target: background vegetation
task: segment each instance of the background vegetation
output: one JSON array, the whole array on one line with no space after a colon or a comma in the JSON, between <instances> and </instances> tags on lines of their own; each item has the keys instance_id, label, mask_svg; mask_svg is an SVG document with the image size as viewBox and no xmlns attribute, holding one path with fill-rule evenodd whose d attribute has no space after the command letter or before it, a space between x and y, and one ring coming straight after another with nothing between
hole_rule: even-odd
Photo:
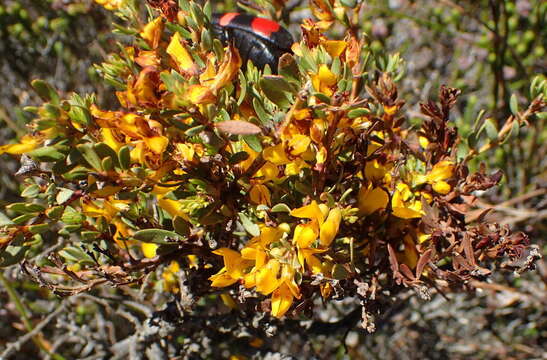
<instances>
[{"instance_id":1,"label":"background vegetation","mask_svg":"<svg viewBox=\"0 0 547 360\"><path fill-rule=\"evenodd\" d=\"M460 88L463 94L452 115L460 131L465 135L471 132L479 109L488 109L487 114L499 129L511 113L511 94L524 106L529 98L533 77L547 69L545 50L547 4L539 0L500 1L413 1L366 1L360 23L368 35L371 46L378 51L399 52L406 61L406 72L399 89L409 106L434 97L442 84ZM345 326L354 314L347 314L343 303L333 306L321 316L332 321L340 318L339 326L306 334L278 335L268 339L256 356L300 356L396 359L433 358L453 358L518 359L541 358L547 337L545 309L547 270L541 259L537 271L518 277L512 274L498 275L494 282L485 285L482 292L470 294L449 294L449 300L437 293L428 303L413 297L400 299L376 324L376 332L372 334ZM101 62L114 47L109 28L113 20L108 12L88 1L7 1L0 4L0 78L4 85L0 89L0 144L20 135L30 117L22 108L40 103L30 88L30 80L43 77L62 92L96 93L103 108L116 106L112 89L100 81L92 64ZM120 289L97 289L91 293L60 299L41 289L22 274L18 265L3 270L0 276L0 351L6 358L21 359L41 357L90 358L145 356L135 344L135 336L145 337L156 328L146 320L166 303L171 304L155 319L159 323L176 311L170 297L161 294L147 303L140 302L138 293ZM479 206L485 208L498 203L489 215L497 221L525 231L546 255L547 215L547 132L544 126L545 118L538 117L507 143L481 157L490 168L502 168L506 175L499 191L484 193ZM12 176L20 164L6 154L0 164L0 205L16 200L19 193L17 180ZM287 6L293 9L285 15L293 25L309 15L306 2L291 1ZM228 349L215 349L212 353L227 356L234 353L253 355L244 341ZM236 1L227 1L217 5L219 10L236 9ZM423 119L416 108L407 110L417 124ZM154 357L154 347L148 347L146 356ZM300 32L296 25L289 28L296 36Z\"/></svg>"}]
</instances>

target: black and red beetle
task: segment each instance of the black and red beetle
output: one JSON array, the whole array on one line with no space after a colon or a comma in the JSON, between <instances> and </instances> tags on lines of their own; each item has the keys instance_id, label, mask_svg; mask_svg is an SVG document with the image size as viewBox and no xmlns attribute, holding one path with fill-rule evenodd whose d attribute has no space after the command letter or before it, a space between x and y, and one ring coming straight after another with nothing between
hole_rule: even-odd
<instances>
[{"instance_id":1,"label":"black and red beetle","mask_svg":"<svg viewBox=\"0 0 547 360\"><path fill-rule=\"evenodd\" d=\"M265 65L269 65L273 73L277 73L278 62L280 57L286 53L291 53L291 47L293 43L293 39L290 33L279 24L271 20L246 14L233 12L235 13L213 14L213 29L216 36L225 44L233 42L239 52L244 64L249 60L260 69L264 69Z\"/></svg>"}]
</instances>

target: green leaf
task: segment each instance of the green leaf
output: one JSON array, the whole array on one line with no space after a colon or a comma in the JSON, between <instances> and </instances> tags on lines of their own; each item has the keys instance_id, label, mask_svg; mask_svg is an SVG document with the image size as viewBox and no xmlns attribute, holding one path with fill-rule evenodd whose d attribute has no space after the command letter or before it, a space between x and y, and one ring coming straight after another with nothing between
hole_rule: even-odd
<instances>
[{"instance_id":1,"label":"green leaf","mask_svg":"<svg viewBox=\"0 0 547 360\"><path fill-rule=\"evenodd\" d=\"M283 212L289 213L291 210L289 206L284 203L278 203L271 208L271 212L276 212L274 213Z\"/></svg>"},{"instance_id":2,"label":"green leaf","mask_svg":"<svg viewBox=\"0 0 547 360\"><path fill-rule=\"evenodd\" d=\"M28 221L36 216L35 214L24 214L17 217L12 220L14 224L18 225L22 225Z\"/></svg>"},{"instance_id":3,"label":"green leaf","mask_svg":"<svg viewBox=\"0 0 547 360\"><path fill-rule=\"evenodd\" d=\"M500 144L504 144L506 142L511 138L514 138L518 136L520 131L520 126L518 122L519 121L514 121L512 125L511 129Z\"/></svg>"},{"instance_id":4,"label":"green leaf","mask_svg":"<svg viewBox=\"0 0 547 360\"><path fill-rule=\"evenodd\" d=\"M197 135L207 128L203 125L199 125L194 127L193 127L185 131L185 135L189 137L191 137Z\"/></svg>"},{"instance_id":5,"label":"green leaf","mask_svg":"<svg viewBox=\"0 0 547 360\"><path fill-rule=\"evenodd\" d=\"M78 225L82 223L86 218L84 214L79 211L77 211L73 208L71 206L67 206L64 211L62 216L61 219L65 224L74 225Z\"/></svg>"},{"instance_id":6,"label":"green leaf","mask_svg":"<svg viewBox=\"0 0 547 360\"><path fill-rule=\"evenodd\" d=\"M114 167L114 162L112 158L113 157L108 156L108 157L103 158L101 162L101 165L104 170L105 171L109 171L113 169Z\"/></svg>"},{"instance_id":7,"label":"green leaf","mask_svg":"<svg viewBox=\"0 0 547 360\"><path fill-rule=\"evenodd\" d=\"M137 232L132 236L137 240L149 243L164 244L170 244L179 241L181 238L181 236L175 232L165 230L161 229L144 229ZM174 240L168 240L172 238Z\"/></svg>"},{"instance_id":8,"label":"green leaf","mask_svg":"<svg viewBox=\"0 0 547 360\"><path fill-rule=\"evenodd\" d=\"M230 157L229 162L232 165L234 165L246 160L249 158L249 154L248 153L244 151L241 151L234 154Z\"/></svg>"},{"instance_id":9,"label":"green leaf","mask_svg":"<svg viewBox=\"0 0 547 360\"><path fill-rule=\"evenodd\" d=\"M45 147L38 148L29 152L28 155L32 157L41 162L53 162L58 161L65 158L65 155L57 150L55 147L49 146L43 146Z\"/></svg>"},{"instance_id":10,"label":"green leaf","mask_svg":"<svg viewBox=\"0 0 547 360\"><path fill-rule=\"evenodd\" d=\"M0 267L7 267L21 262L30 248L29 246L10 246L12 245L6 247L3 251L0 251Z\"/></svg>"},{"instance_id":11,"label":"green leaf","mask_svg":"<svg viewBox=\"0 0 547 360\"><path fill-rule=\"evenodd\" d=\"M64 207L62 206L55 206L50 208L45 211L47 217L53 220L58 220L62 215L64 211Z\"/></svg>"},{"instance_id":12,"label":"green leaf","mask_svg":"<svg viewBox=\"0 0 547 360\"><path fill-rule=\"evenodd\" d=\"M513 115L517 116L519 111L518 100L516 94L513 94L510 99L510 109Z\"/></svg>"},{"instance_id":13,"label":"green leaf","mask_svg":"<svg viewBox=\"0 0 547 360\"><path fill-rule=\"evenodd\" d=\"M185 237L187 237L190 233L190 225L186 220L179 216L175 216L175 217L172 221L173 227L177 233Z\"/></svg>"},{"instance_id":14,"label":"green leaf","mask_svg":"<svg viewBox=\"0 0 547 360\"><path fill-rule=\"evenodd\" d=\"M81 249L77 247L73 246L68 246L58 252L59 255L64 258L70 261L78 262L84 260L92 261L92 258Z\"/></svg>"},{"instance_id":15,"label":"green leaf","mask_svg":"<svg viewBox=\"0 0 547 360\"><path fill-rule=\"evenodd\" d=\"M300 71L294 57L290 54L287 53L280 57L279 64L279 74L288 81L292 83L300 83Z\"/></svg>"},{"instance_id":16,"label":"green leaf","mask_svg":"<svg viewBox=\"0 0 547 360\"><path fill-rule=\"evenodd\" d=\"M331 273L333 278L337 280L343 280L347 278L349 274L345 267L339 264L335 264L332 269Z\"/></svg>"},{"instance_id":17,"label":"green leaf","mask_svg":"<svg viewBox=\"0 0 547 360\"><path fill-rule=\"evenodd\" d=\"M6 209L19 213L27 214L28 213L35 213L42 212L46 209L41 205L37 204L17 203L13 203L6 206Z\"/></svg>"},{"instance_id":18,"label":"green leaf","mask_svg":"<svg viewBox=\"0 0 547 360\"><path fill-rule=\"evenodd\" d=\"M271 117L266 112L263 106L259 100L255 98L254 100L253 98L253 106L256 113L258 117L263 124L267 124L269 121Z\"/></svg>"},{"instance_id":19,"label":"green leaf","mask_svg":"<svg viewBox=\"0 0 547 360\"><path fill-rule=\"evenodd\" d=\"M327 104L331 104L331 98L326 95L322 93L316 92L315 91L312 95L318 99L322 102Z\"/></svg>"},{"instance_id":20,"label":"green leaf","mask_svg":"<svg viewBox=\"0 0 547 360\"><path fill-rule=\"evenodd\" d=\"M130 160L131 162L130 155L130 150L129 146L124 146L118 150L118 160L121 168L126 170L130 168Z\"/></svg>"},{"instance_id":21,"label":"green leaf","mask_svg":"<svg viewBox=\"0 0 547 360\"><path fill-rule=\"evenodd\" d=\"M348 116L351 120L352 119L370 114L370 110L365 108L359 108L357 109L353 109L348 112Z\"/></svg>"},{"instance_id":22,"label":"green leaf","mask_svg":"<svg viewBox=\"0 0 547 360\"><path fill-rule=\"evenodd\" d=\"M285 109L291 107L291 93L293 93L293 90L289 83L281 76L273 75L268 76L264 76L260 79L259 83L260 87L268 99L281 108Z\"/></svg>"},{"instance_id":23,"label":"green leaf","mask_svg":"<svg viewBox=\"0 0 547 360\"><path fill-rule=\"evenodd\" d=\"M259 136L253 135L243 135L241 137L253 151L260 152L262 151L262 147Z\"/></svg>"},{"instance_id":24,"label":"green leaf","mask_svg":"<svg viewBox=\"0 0 547 360\"><path fill-rule=\"evenodd\" d=\"M251 221L245 214L241 213L240 212L239 217L244 228L248 233L254 237L259 236L260 234L260 230L259 226Z\"/></svg>"},{"instance_id":25,"label":"green leaf","mask_svg":"<svg viewBox=\"0 0 547 360\"><path fill-rule=\"evenodd\" d=\"M30 198L35 198L40 192L40 188L38 185L34 184L32 184L24 189L21 193L22 198L23 197Z\"/></svg>"},{"instance_id":26,"label":"green leaf","mask_svg":"<svg viewBox=\"0 0 547 360\"><path fill-rule=\"evenodd\" d=\"M46 82L42 80L36 79L31 82L31 85L38 95L45 101L49 101L55 104L59 104L59 96L55 90Z\"/></svg>"},{"instance_id":27,"label":"green leaf","mask_svg":"<svg viewBox=\"0 0 547 360\"><path fill-rule=\"evenodd\" d=\"M57 193L56 198L56 202L59 204L63 204L71 198L74 193L74 191L66 188L60 188L60 191Z\"/></svg>"},{"instance_id":28,"label":"green leaf","mask_svg":"<svg viewBox=\"0 0 547 360\"><path fill-rule=\"evenodd\" d=\"M485 122L485 128L488 139L492 141L494 141L498 139L498 131L497 126L492 118L488 118Z\"/></svg>"},{"instance_id":29,"label":"green leaf","mask_svg":"<svg viewBox=\"0 0 547 360\"><path fill-rule=\"evenodd\" d=\"M95 169L99 171L102 171L101 160L95 151L92 144L81 144L77 146L77 147L84 159Z\"/></svg>"},{"instance_id":30,"label":"green leaf","mask_svg":"<svg viewBox=\"0 0 547 360\"><path fill-rule=\"evenodd\" d=\"M13 223L14 222L2 212L0 212L0 226L12 225Z\"/></svg>"},{"instance_id":31,"label":"green leaf","mask_svg":"<svg viewBox=\"0 0 547 360\"><path fill-rule=\"evenodd\" d=\"M98 239L101 234L100 232L94 231L82 231L81 234L83 240L86 241L94 241Z\"/></svg>"},{"instance_id":32,"label":"green leaf","mask_svg":"<svg viewBox=\"0 0 547 360\"><path fill-rule=\"evenodd\" d=\"M102 159L106 158L107 157L111 157L113 161L114 160L115 160L115 164L118 165L117 160L118 158L116 153L114 149L113 149L105 143L101 143L94 144L94 149L98 156Z\"/></svg>"},{"instance_id":33,"label":"green leaf","mask_svg":"<svg viewBox=\"0 0 547 360\"><path fill-rule=\"evenodd\" d=\"M40 224L30 225L28 228L31 233L35 234L39 234L43 233L47 231L51 228L51 225L46 223L42 224Z\"/></svg>"}]
</instances>

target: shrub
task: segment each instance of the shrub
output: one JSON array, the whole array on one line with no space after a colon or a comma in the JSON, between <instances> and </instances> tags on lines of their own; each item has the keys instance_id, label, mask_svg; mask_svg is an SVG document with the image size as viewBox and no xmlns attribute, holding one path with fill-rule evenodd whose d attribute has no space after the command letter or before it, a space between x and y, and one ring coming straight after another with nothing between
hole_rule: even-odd
<instances>
[{"instance_id":1,"label":"shrub","mask_svg":"<svg viewBox=\"0 0 547 360\"><path fill-rule=\"evenodd\" d=\"M120 110L103 110L92 95L73 95L64 101L47 83L37 80L32 85L45 102L39 107L26 109L37 114L19 143L1 146L0 152L22 155L23 202L10 204L2 221L0 244L2 267L20 262L27 274L59 296L74 295L102 285L134 288L147 283L146 293L167 292L178 294L187 321L203 316L235 316L218 307L221 301L244 323L292 324L261 315L266 312L277 318L314 317L314 309L330 301L349 299L361 305L349 315L361 314L363 328L374 330L374 316L390 307L393 297L408 288L427 299L432 288L440 292L474 288L495 269L526 271L539 255L526 236L485 220L486 212L472 212L478 193L495 187L503 176L499 171L490 172L482 165L476 173L468 169L469 160L503 143L545 108L546 82L538 78L532 85L530 105L520 111L513 101L511 114L499 131L491 119L477 118L471 139L462 139L450 121L450 113L461 92L443 85L437 99L420 105L426 119L418 126L410 126L404 113L405 101L398 96L397 83L403 76L400 56L375 54L356 30L361 3L314 1L309 6L318 21L306 20L301 24L302 37L281 60L275 76L268 67L262 73L251 63L243 64L236 48L214 39L211 27L212 4L186 1L154 1L145 21L136 1L98 1L127 22L115 28L132 40L97 68L107 82L117 87ZM60 239L63 248L46 258L34 256ZM324 32L335 25L344 30L343 40L331 40ZM270 3L256 11L273 17L282 13Z\"/></svg>"}]
</instances>

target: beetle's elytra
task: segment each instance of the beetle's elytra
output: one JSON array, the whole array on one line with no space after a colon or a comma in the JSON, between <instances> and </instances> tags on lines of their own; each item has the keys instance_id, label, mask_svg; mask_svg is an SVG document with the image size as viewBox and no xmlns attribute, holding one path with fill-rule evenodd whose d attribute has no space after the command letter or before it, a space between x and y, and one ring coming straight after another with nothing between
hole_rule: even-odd
<instances>
[{"instance_id":1,"label":"beetle's elytra","mask_svg":"<svg viewBox=\"0 0 547 360\"><path fill-rule=\"evenodd\" d=\"M291 52L291 46L293 43L293 39L290 33L279 24L271 20L242 13L226 13L213 15L213 28L216 36L225 44L233 42L239 52L244 64L250 59L259 69L263 69L266 65L270 66L272 72L276 73L279 59L283 54Z\"/></svg>"}]
</instances>

